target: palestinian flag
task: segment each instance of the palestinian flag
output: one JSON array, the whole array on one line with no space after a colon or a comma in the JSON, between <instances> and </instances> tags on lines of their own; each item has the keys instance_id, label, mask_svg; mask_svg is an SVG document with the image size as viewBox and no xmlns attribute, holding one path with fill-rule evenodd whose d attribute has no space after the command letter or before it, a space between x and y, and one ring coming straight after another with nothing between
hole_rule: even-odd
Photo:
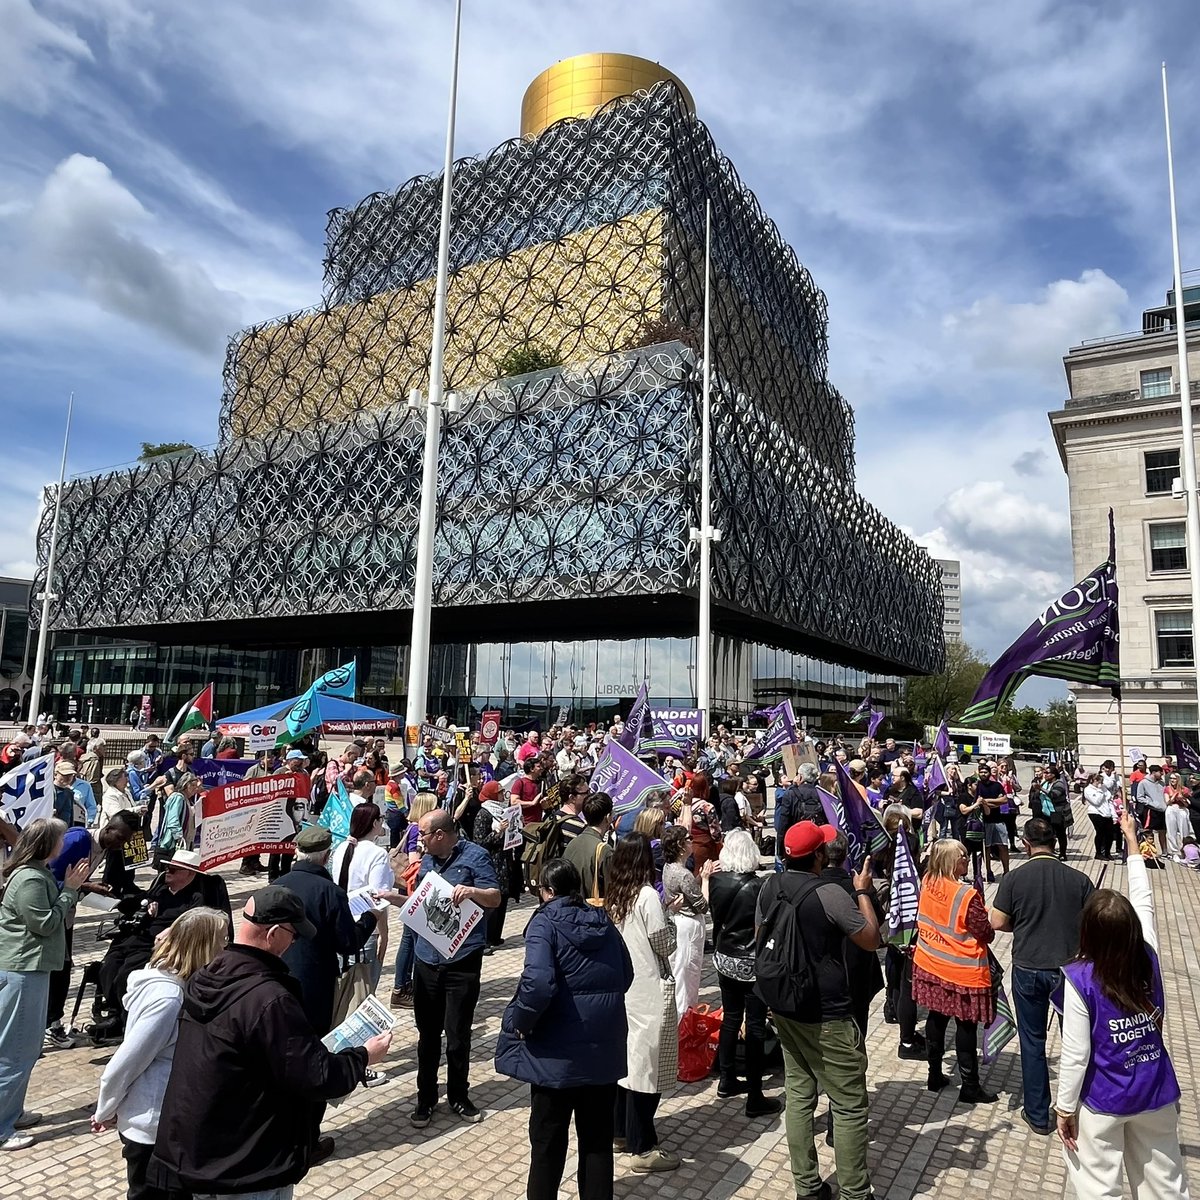
<instances>
[{"instance_id":1,"label":"palestinian flag","mask_svg":"<svg viewBox=\"0 0 1200 1200\"><path fill-rule=\"evenodd\" d=\"M208 729L212 721L213 684L210 683L203 691L183 706L174 718L163 739L164 745L169 748L190 731L197 729Z\"/></svg>"}]
</instances>

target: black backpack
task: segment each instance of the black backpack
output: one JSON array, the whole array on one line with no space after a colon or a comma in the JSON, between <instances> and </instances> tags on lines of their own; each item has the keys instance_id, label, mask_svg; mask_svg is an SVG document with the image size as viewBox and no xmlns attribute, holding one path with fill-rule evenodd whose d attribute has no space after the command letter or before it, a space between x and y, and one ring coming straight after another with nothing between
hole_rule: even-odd
<instances>
[{"instance_id":1,"label":"black backpack","mask_svg":"<svg viewBox=\"0 0 1200 1200\"><path fill-rule=\"evenodd\" d=\"M810 1020L820 1013L820 998L817 974L800 929L800 906L822 882L819 878L807 873L793 885L794 876L785 872L775 876L764 885L764 891L771 889L756 943L755 968L755 992L772 1013L799 1020Z\"/></svg>"},{"instance_id":2,"label":"black backpack","mask_svg":"<svg viewBox=\"0 0 1200 1200\"><path fill-rule=\"evenodd\" d=\"M546 815L540 823L526 829L522 856L527 884L530 891L536 895L542 867L546 863L562 855L566 845L562 827L565 817L561 812L555 811Z\"/></svg>"}]
</instances>

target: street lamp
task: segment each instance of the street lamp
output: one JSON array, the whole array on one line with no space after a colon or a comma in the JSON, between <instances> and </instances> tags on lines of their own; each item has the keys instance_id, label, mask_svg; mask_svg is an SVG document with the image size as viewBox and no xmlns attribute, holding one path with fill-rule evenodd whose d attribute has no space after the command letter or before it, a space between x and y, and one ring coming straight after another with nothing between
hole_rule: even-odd
<instances>
[{"instance_id":1,"label":"street lamp","mask_svg":"<svg viewBox=\"0 0 1200 1200\"><path fill-rule=\"evenodd\" d=\"M426 718L431 624L433 556L437 508L437 474L442 408L457 411L457 398L452 395L444 399L444 360L454 140L461 26L462 0L456 0L450 90L442 187L441 210L427 399L424 403L426 419L420 507L413 589L412 624L406 715L407 730L417 729ZM409 394L408 407L415 409L422 407L420 392L415 390Z\"/></svg>"}]
</instances>

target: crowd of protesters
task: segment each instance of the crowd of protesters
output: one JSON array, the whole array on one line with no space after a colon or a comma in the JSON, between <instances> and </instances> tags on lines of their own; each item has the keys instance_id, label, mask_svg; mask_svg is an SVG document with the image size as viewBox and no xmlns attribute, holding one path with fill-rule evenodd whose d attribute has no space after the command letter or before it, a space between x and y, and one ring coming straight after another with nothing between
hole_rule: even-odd
<instances>
[{"instance_id":1,"label":"crowd of protesters","mask_svg":"<svg viewBox=\"0 0 1200 1200\"><path fill-rule=\"evenodd\" d=\"M413 1011L418 1075L410 1125L428 1127L444 1094L449 1114L471 1124L484 1119L470 1092L471 1041L485 958L512 944L514 907L536 901L533 917L520 916L524 964L496 1046L496 1070L530 1085L530 1200L557 1197L575 1119L580 1200L611 1200L616 1154L635 1172L675 1172L683 1158L658 1138L657 1107L677 1081L682 1032L697 1010L706 963L712 964L723 1010L714 1058L719 1100L737 1099L748 1120L784 1118L796 1195L829 1196L815 1150L815 1112L824 1094L841 1196L869 1198L866 1027L875 1003L898 1029L897 1058L925 1061L930 1091L946 1088L946 1041L952 1017L959 1104L995 1104L980 1062L1003 974L992 948L998 935L1012 935L1011 995L1020 1043L1023 1121L1035 1135L1059 1134L1079 1196L1118 1194L1123 1170L1142 1196L1186 1196L1177 1126L1179 1090L1162 1037L1164 999L1147 868L1165 858L1200 867L1200 782L1164 763L1138 763L1126 781L1110 761L1069 780L1051 763L1024 788L1011 758L940 762L944 782L930 783L931 750L919 743L806 741L793 776L755 756L747 738L720 725L706 744L664 763L664 787L631 812L588 783L619 723L607 729L563 727L473 745L469 762L457 763L453 741L429 735L411 758L391 758L385 739L355 739L334 757L308 743L261 755L251 773L303 772L308 798L289 812L297 827L294 855L241 862L240 874L261 876L235 919L224 880L202 870L194 847L199 784L193 760L237 754L230 738L163 748L156 739L111 764L99 732L28 730L0 753L9 766L54 749L54 817L0 832L9 851L0 898L0 1149L27 1149L40 1116L24 1109L25 1088L41 1052L73 1044L63 1019L76 905L89 890L119 903L118 932L100 964L93 1041L118 1043L103 1075L92 1127L119 1131L132 1199L236 1194L285 1200L310 1168L336 1151L320 1127L327 1102L392 1080L380 1069L392 1035L334 1054L321 1043L359 993L373 993L392 960L391 1008ZM388 916L432 870L486 914L448 958L408 925L390 942ZM1130 897L1094 885L1068 858L1110 861L1115 853L1128 865ZM842 788L857 789L876 824L849 832L830 823ZM338 787L351 797L350 837L338 842L315 819ZM139 831L148 837L156 875L144 891L124 865L123 848ZM1057 1103L1051 1104L1046 1031L1056 1002L1063 1015ZM895 925L903 862L912 862L921 890L911 924ZM507 809L518 807L522 841L506 847ZM349 896L368 892L377 906L355 917ZM1082 850L1075 810L1088 815L1092 846ZM783 1095L764 1090L781 1059ZM235 1102L247 1119L234 1130L223 1117Z\"/></svg>"}]
</instances>

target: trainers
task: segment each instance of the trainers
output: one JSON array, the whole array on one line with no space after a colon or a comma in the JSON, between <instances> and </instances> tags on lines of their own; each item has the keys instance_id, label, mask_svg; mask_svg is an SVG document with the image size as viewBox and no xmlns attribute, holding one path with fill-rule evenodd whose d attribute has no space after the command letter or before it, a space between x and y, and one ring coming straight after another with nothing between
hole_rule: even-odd
<instances>
[{"instance_id":1,"label":"trainers","mask_svg":"<svg viewBox=\"0 0 1200 1200\"><path fill-rule=\"evenodd\" d=\"M23 1111L14 1123L14 1129L19 1131L34 1127L43 1121L43 1113L28 1111Z\"/></svg>"},{"instance_id":2,"label":"trainers","mask_svg":"<svg viewBox=\"0 0 1200 1200\"><path fill-rule=\"evenodd\" d=\"M368 1068L365 1074L363 1086L366 1088L373 1088L385 1084L390 1081L390 1076L383 1072L378 1072L372 1069Z\"/></svg>"},{"instance_id":3,"label":"trainers","mask_svg":"<svg viewBox=\"0 0 1200 1200\"><path fill-rule=\"evenodd\" d=\"M623 1137L614 1137L613 1142L613 1149L615 1153L624 1153L627 1148L627 1138Z\"/></svg>"},{"instance_id":4,"label":"trainers","mask_svg":"<svg viewBox=\"0 0 1200 1200\"><path fill-rule=\"evenodd\" d=\"M900 1043L897 1052L897 1057L903 1060L926 1061L927 1053L925 1046L914 1041L913 1043Z\"/></svg>"},{"instance_id":5,"label":"trainers","mask_svg":"<svg viewBox=\"0 0 1200 1200\"><path fill-rule=\"evenodd\" d=\"M44 1034L43 1045L45 1049L62 1048L69 1048L74 1046L74 1039L65 1031L60 1023L55 1023L47 1028Z\"/></svg>"},{"instance_id":6,"label":"trainers","mask_svg":"<svg viewBox=\"0 0 1200 1200\"><path fill-rule=\"evenodd\" d=\"M463 1120L469 1123L479 1123L482 1119L482 1113L469 1099L465 1099L449 1101L448 1106L450 1110Z\"/></svg>"},{"instance_id":7,"label":"trainers","mask_svg":"<svg viewBox=\"0 0 1200 1200\"><path fill-rule=\"evenodd\" d=\"M18 1151L26 1149L35 1143L35 1139L31 1136L15 1134L6 1140L0 1143L0 1151Z\"/></svg>"},{"instance_id":8,"label":"trainers","mask_svg":"<svg viewBox=\"0 0 1200 1200\"><path fill-rule=\"evenodd\" d=\"M631 1156L630 1169L637 1173L663 1172L675 1170L680 1166L680 1160L676 1156L668 1154L658 1149L654 1149L644 1154Z\"/></svg>"},{"instance_id":9,"label":"trainers","mask_svg":"<svg viewBox=\"0 0 1200 1200\"><path fill-rule=\"evenodd\" d=\"M412 1125L418 1128L424 1128L430 1123L433 1113L437 1106L436 1103L432 1104L418 1103L412 1111L409 1118Z\"/></svg>"}]
</instances>

